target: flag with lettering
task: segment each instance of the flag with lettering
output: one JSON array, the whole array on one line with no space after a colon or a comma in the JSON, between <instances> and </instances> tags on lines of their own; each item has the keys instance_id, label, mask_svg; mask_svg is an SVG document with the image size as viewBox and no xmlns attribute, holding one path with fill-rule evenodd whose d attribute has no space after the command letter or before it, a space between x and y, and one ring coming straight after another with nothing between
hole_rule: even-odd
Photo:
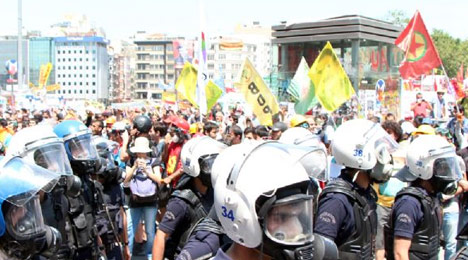
<instances>
[{"instance_id":1,"label":"flag with lettering","mask_svg":"<svg viewBox=\"0 0 468 260\"><path fill-rule=\"evenodd\" d=\"M271 126L273 123L273 116L279 112L279 106L275 96L272 93L248 58L247 57L243 63L238 79L238 80L235 84L236 88L242 93L247 102L251 107L253 112L257 117L261 125Z\"/></svg>"},{"instance_id":2,"label":"flag with lettering","mask_svg":"<svg viewBox=\"0 0 468 260\"><path fill-rule=\"evenodd\" d=\"M400 65L399 71L403 79L412 78L417 78L431 71L431 70L440 66L442 62L423 21L419 11L417 11L406 27L395 41L395 45L404 51L405 55L404 59Z\"/></svg>"}]
</instances>

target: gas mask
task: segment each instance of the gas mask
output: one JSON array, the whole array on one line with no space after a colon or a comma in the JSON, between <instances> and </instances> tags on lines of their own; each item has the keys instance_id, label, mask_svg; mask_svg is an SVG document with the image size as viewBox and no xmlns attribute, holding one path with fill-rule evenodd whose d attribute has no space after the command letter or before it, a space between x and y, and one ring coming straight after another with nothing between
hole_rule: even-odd
<instances>
[{"instance_id":1,"label":"gas mask","mask_svg":"<svg viewBox=\"0 0 468 260\"><path fill-rule=\"evenodd\" d=\"M34 255L40 254L47 257L54 255L61 245L61 235L55 228L44 225L39 201L39 197L37 195L21 206L16 205L6 202L4 202L2 209L6 226L6 232L0 239L0 246L6 251L8 255L21 259L28 259Z\"/></svg>"},{"instance_id":2,"label":"gas mask","mask_svg":"<svg viewBox=\"0 0 468 260\"><path fill-rule=\"evenodd\" d=\"M436 192L440 192L446 195L452 195L456 193L458 186L458 181L461 177L458 163L457 159L453 157L447 157L443 158L438 158L434 160L433 167L433 175L430 181L433 187Z\"/></svg>"},{"instance_id":3,"label":"gas mask","mask_svg":"<svg viewBox=\"0 0 468 260\"><path fill-rule=\"evenodd\" d=\"M393 167L393 162L392 157L386 145L382 144L379 144L375 150L376 154L375 155L377 160L376 164L372 170L370 172L370 176L375 180L379 182L384 182L388 180L392 175Z\"/></svg>"},{"instance_id":4,"label":"gas mask","mask_svg":"<svg viewBox=\"0 0 468 260\"><path fill-rule=\"evenodd\" d=\"M267 200L260 209L258 214L261 220L261 224L264 232L263 237L263 244L260 246L264 253L275 259L291 260L294 259L312 259L312 253L314 249L313 222L313 206L314 196L299 194L288 196L278 200L274 196Z\"/></svg>"}]
</instances>

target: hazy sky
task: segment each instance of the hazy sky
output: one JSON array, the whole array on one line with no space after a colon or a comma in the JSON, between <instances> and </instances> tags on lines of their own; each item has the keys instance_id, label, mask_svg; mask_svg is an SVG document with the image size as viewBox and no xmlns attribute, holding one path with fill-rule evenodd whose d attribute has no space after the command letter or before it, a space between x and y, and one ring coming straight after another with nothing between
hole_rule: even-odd
<instances>
[{"instance_id":1,"label":"hazy sky","mask_svg":"<svg viewBox=\"0 0 468 260\"><path fill-rule=\"evenodd\" d=\"M398 9L403 10L410 18L418 8L430 32L435 28L444 30L456 37L463 39L468 39L468 0L421 0L417 1L409 0L262 0L236 0L232 1L218 0L205 0L205 10L207 27L206 32L213 34L230 33L236 24L241 23L246 24L257 20L263 25L271 26L277 24L281 21L295 22L304 21L315 21L321 19L350 14L358 14L374 18L381 19L387 15L388 11ZM166 33L171 35L190 36L197 35L200 29L199 0L49 0L23 0L23 25L26 30L46 30L50 25L61 21L64 14L70 13L83 14L87 15L89 20L106 31L108 38L113 39L124 39L140 30L155 33ZM15 34L17 30L17 0L0 0L0 35Z\"/></svg>"}]
</instances>

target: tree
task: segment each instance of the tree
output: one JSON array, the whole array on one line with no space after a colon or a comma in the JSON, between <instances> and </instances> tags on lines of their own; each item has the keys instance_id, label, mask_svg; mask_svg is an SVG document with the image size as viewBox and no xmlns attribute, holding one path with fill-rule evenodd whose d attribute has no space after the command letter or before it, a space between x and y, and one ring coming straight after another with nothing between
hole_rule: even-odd
<instances>
[{"instance_id":1,"label":"tree","mask_svg":"<svg viewBox=\"0 0 468 260\"><path fill-rule=\"evenodd\" d=\"M411 18L402 10L389 10L384 18L384 20L392 23L397 26L404 27L408 24Z\"/></svg>"},{"instance_id":2,"label":"tree","mask_svg":"<svg viewBox=\"0 0 468 260\"><path fill-rule=\"evenodd\" d=\"M431 36L441 59L448 76L451 78L456 76L461 64L463 63L465 68L468 66L468 40L462 41L458 38L454 38L447 33L441 30L435 29L434 30ZM468 75L464 76L468 78Z\"/></svg>"}]
</instances>

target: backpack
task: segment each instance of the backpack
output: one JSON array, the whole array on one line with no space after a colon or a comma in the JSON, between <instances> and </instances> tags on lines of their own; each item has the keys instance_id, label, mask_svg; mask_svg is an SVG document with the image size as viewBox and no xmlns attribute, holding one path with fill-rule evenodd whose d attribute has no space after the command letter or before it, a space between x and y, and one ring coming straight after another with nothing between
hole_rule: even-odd
<instances>
[{"instance_id":1,"label":"backpack","mask_svg":"<svg viewBox=\"0 0 468 260\"><path fill-rule=\"evenodd\" d=\"M135 202L140 203L156 201L157 199L157 190L158 186L156 183L140 170L138 169L130 182L130 189L132 194L132 198ZM148 159L147 166L148 167L152 168L157 165L157 158Z\"/></svg>"}]
</instances>

